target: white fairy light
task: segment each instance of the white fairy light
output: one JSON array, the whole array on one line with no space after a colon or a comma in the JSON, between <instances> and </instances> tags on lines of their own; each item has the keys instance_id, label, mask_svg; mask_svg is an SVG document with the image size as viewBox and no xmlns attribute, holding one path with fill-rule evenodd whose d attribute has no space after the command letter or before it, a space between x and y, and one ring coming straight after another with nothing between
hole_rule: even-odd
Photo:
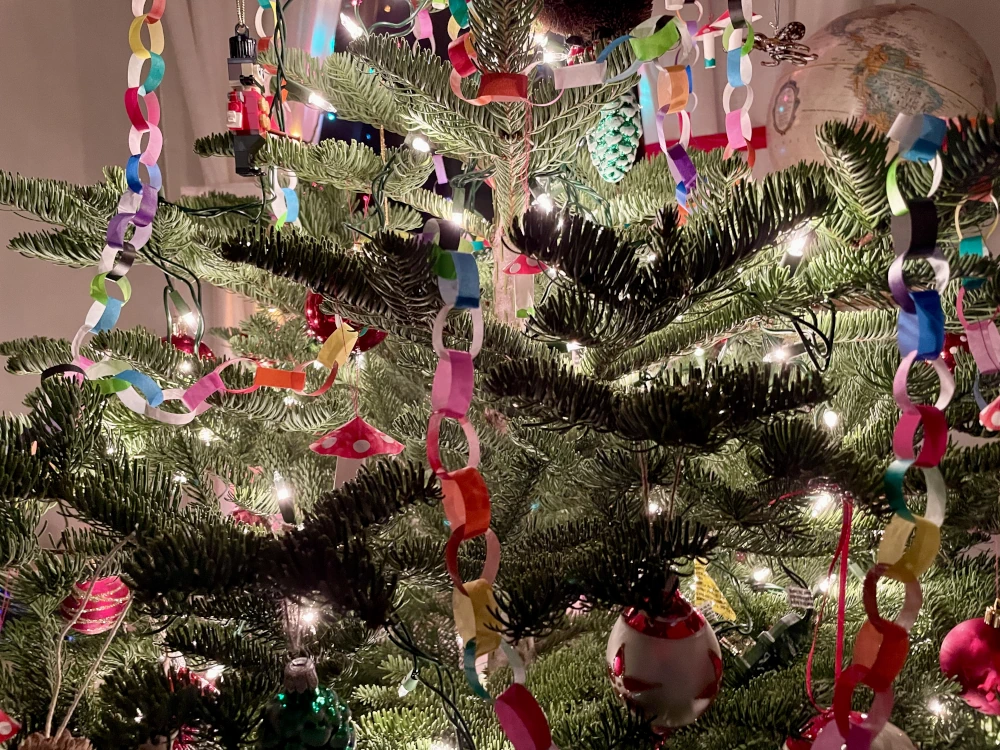
<instances>
[{"instance_id":1,"label":"white fairy light","mask_svg":"<svg viewBox=\"0 0 1000 750\"><path fill-rule=\"evenodd\" d=\"M566 345L567 352L572 352L580 350L584 348L582 345L574 341L569 341Z\"/></svg>"},{"instance_id":2,"label":"white fairy light","mask_svg":"<svg viewBox=\"0 0 1000 750\"><path fill-rule=\"evenodd\" d=\"M652 264L658 259L658 255L655 251L651 251L645 256L645 260L647 264Z\"/></svg>"},{"instance_id":3,"label":"white fairy light","mask_svg":"<svg viewBox=\"0 0 1000 750\"><path fill-rule=\"evenodd\" d=\"M764 356L763 360L768 363L775 362L783 362L787 360L789 356L788 350L784 347L779 346Z\"/></svg>"},{"instance_id":4,"label":"white fairy light","mask_svg":"<svg viewBox=\"0 0 1000 750\"><path fill-rule=\"evenodd\" d=\"M188 480L185 474L180 472L174 474L172 478L175 483L181 484L185 484Z\"/></svg>"},{"instance_id":5,"label":"white fairy light","mask_svg":"<svg viewBox=\"0 0 1000 750\"><path fill-rule=\"evenodd\" d=\"M204 427L199 430L198 436L201 441L207 445L211 443L216 437L215 433L211 429Z\"/></svg>"},{"instance_id":6,"label":"white fairy light","mask_svg":"<svg viewBox=\"0 0 1000 750\"><path fill-rule=\"evenodd\" d=\"M694 349L693 353L695 357L703 357L705 353L705 351L703 347L699 346Z\"/></svg>"},{"instance_id":7,"label":"white fairy light","mask_svg":"<svg viewBox=\"0 0 1000 750\"><path fill-rule=\"evenodd\" d=\"M822 579L816 584L816 587L820 592L825 594L829 589L832 583L833 576L829 576Z\"/></svg>"},{"instance_id":8,"label":"white fairy light","mask_svg":"<svg viewBox=\"0 0 1000 750\"><path fill-rule=\"evenodd\" d=\"M648 501L647 509L648 515L657 515L661 514L664 510L662 504L655 500Z\"/></svg>"},{"instance_id":9,"label":"white fairy light","mask_svg":"<svg viewBox=\"0 0 1000 750\"><path fill-rule=\"evenodd\" d=\"M141 723L144 717L144 716L143 712L139 709L137 708L135 719L134 719L136 723Z\"/></svg>"},{"instance_id":10,"label":"white fairy light","mask_svg":"<svg viewBox=\"0 0 1000 750\"><path fill-rule=\"evenodd\" d=\"M839 414L832 410L828 409L822 414L822 419L825 426L830 429L834 429L839 425L840 419Z\"/></svg>"},{"instance_id":11,"label":"white fairy light","mask_svg":"<svg viewBox=\"0 0 1000 750\"><path fill-rule=\"evenodd\" d=\"M550 63L554 62L559 59L559 55L555 52L545 51L543 54L543 61L546 63Z\"/></svg>"},{"instance_id":12,"label":"white fairy light","mask_svg":"<svg viewBox=\"0 0 1000 750\"><path fill-rule=\"evenodd\" d=\"M550 195L546 193L542 193L535 200L536 205L542 210L548 213L552 211L554 207L554 203Z\"/></svg>"},{"instance_id":13,"label":"white fairy light","mask_svg":"<svg viewBox=\"0 0 1000 750\"><path fill-rule=\"evenodd\" d=\"M285 485L281 485L276 489L277 499L280 501L288 500L292 495L291 490Z\"/></svg>"},{"instance_id":14,"label":"white fairy light","mask_svg":"<svg viewBox=\"0 0 1000 750\"><path fill-rule=\"evenodd\" d=\"M110 444L106 447L106 454L110 456L114 455L115 453L115 449L114 445Z\"/></svg>"},{"instance_id":15,"label":"white fairy light","mask_svg":"<svg viewBox=\"0 0 1000 750\"><path fill-rule=\"evenodd\" d=\"M225 665L215 665L206 671L204 676L206 680L211 681L215 680L222 675L225 670Z\"/></svg>"},{"instance_id":16,"label":"white fairy light","mask_svg":"<svg viewBox=\"0 0 1000 750\"><path fill-rule=\"evenodd\" d=\"M798 233L792 237L787 246L786 251L789 256L798 258L802 257L804 253L809 240L809 232L806 231Z\"/></svg>"},{"instance_id":17,"label":"white fairy light","mask_svg":"<svg viewBox=\"0 0 1000 750\"><path fill-rule=\"evenodd\" d=\"M188 327L192 327L196 326L197 322L197 315L194 311L190 311L180 316L179 321Z\"/></svg>"},{"instance_id":18,"label":"white fairy light","mask_svg":"<svg viewBox=\"0 0 1000 750\"><path fill-rule=\"evenodd\" d=\"M319 612L315 609L310 608L303 610L301 617L303 622L310 625L316 623L319 617ZM280 496L280 490L279 492L279 498Z\"/></svg>"},{"instance_id":19,"label":"white fairy light","mask_svg":"<svg viewBox=\"0 0 1000 750\"><path fill-rule=\"evenodd\" d=\"M763 567L754 570L752 574L753 579L758 583L763 583L770 578L771 572L769 568Z\"/></svg>"},{"instance_id":20,"label":"white fairy light","mask_svg":"<svg viewBox=\"0 0 1000 750\"><path fill-rule=\"evenodd\" d=\"M189 360L185 358L178 366L178 370L183 373L187 374L192 372L193 368L193 363Z\"/></svg>"},{"instance_id":21,"label":"white fairy light","mask_svg":"<svg viewBox=\"0 0 1000 750\"><path fill-rule=\"evenodd\" d=\"M423 135L415 135L412 140L411 145L414 150L423 153L429 153L431 150L431 144Z\"/></svg>"},{"instance_id":22,"label":"white fairy light","mask_svg":"<svg viewBox=\"0 0 1000 750\"><path fill-rule=\"evenodd\" d=\"M828 492L819 492L814 497L812 503L812 516L817 517L828 510L832 505L834 501L834 498L832 494Z\"/></svg>"},{"instance_id":23,"label":"white fairy light","mask_svg":"<svg viewBox=\"0 0 1000 750\"><path fill-rule=\"evenodd\" d=\"M308 99L308 104L314 107L330 113L336 113L336 108L328 101L317 93L315 92L310 92Z\"/></svg>"},{"instance_id":24,"label":"white fairy light","mask_svg":"<svg viewBox=\"0 0 1000 750\"><path fill-rule=\"evenodd\" d=\"M548 35L544 33L535 33L534 36L534 41L537 46L543 47L547 44L548 40Z\"/></svg>"},{"instance_id":25,"label":"white fairy light","mask_svg":"<svg viewBox=\"0 0 1000 750\"><path fill-rule=\"evenodd\" d=\"M340 20L342 25L348 32L352 39L357 39L365 33L363 28L359 25L345 13L340 13Z\"/></svg>"},{"instance_id":26,"label":"white fairy light","mask_svg":"<svg viewBox=\"0 0 1000 750\"><path fill-rule=\"evenodd\" d=\"M946 717L949 713L948 707L937 698L932 698L928 703L928 709L931 713L940 718Z\"/></svg>"},{"instance_id":27,"label":"white fairy light","mask_svg":"<svg viewBox=\"0 0 1000 750\"><path fill-rule=\"evenodd\" d=\"M287 406L293 406L299 404L298 400L295 396L287 396L283 399L283 403Z\"/></svg>"}]
</instances>

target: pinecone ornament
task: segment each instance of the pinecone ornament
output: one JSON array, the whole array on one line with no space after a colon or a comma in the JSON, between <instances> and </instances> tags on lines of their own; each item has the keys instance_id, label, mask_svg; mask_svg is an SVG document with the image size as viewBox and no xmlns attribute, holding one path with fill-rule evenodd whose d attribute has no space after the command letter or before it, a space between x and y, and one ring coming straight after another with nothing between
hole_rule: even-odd
<instances>
[{"instance_id":1,"label":"pinecone ornament","mask_svg":"<svg viewBox=\"0 0 1000 750\"><path fill-rule=\"evenodd\" d=\"M603 180L613 183L619 182L631 168L635 160L642 132L640 106L634 93L630 91L604 106L601 111L601 120L587 135L588 147L592 162Z\"/></svg>"}]
</instances>

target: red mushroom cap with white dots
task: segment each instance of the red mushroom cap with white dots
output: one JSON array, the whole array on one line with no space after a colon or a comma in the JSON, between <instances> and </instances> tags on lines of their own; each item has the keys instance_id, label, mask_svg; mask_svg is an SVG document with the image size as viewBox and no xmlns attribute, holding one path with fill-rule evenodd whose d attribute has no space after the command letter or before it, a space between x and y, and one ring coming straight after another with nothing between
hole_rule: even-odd
<instances>
[{"instance_id":1,"label":"red mushroom cap with white dots","mask_svg":"<svg viewBox=\"0 0 1000 750\"><path fill-rule=\"evenodd\" d=\"M401 453L405 446L391 437L373 427L358 416L323 436L310 446L311 450L322 455L330 455L344 458L363 459L376 455L395 455Z\"/></svg>"}]
</instances>

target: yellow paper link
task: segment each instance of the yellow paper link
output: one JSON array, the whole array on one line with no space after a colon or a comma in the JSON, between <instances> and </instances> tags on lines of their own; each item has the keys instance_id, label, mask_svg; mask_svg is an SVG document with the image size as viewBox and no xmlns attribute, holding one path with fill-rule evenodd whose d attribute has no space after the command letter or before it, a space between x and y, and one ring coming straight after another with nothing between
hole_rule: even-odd
<instances>
[{"instance_id":1,"label":"yellow paper link","mask_svg":"<svg viewBox=\"0 0 1000 750\"><path fill-rule=\"evenodd\" d=\"M453 592L453 611L455 623L459 634L466 643L475 638L477 657L492 652L500 646L501 638L499 630L502 625L492 613L499 609L494 596L492 584L485 579L478 579L464 584L468 597L456 588Z\"/></svg>"},{"instance_id":2,"label":"yellow paper link","mask_svg":"<svg viewBox=\"0 0 1000 750\"><path fill-rule=\"evenodd\" d=\"M137 16L132 22L129 31L129 44L132 52L137 58L148 59L151 52L160 55L164 49L164 39L163 28L159 20L149 25L145 23L146 15ZM142 43L141 30L144 24L148 30L150 41L149 49Z\"/></svg>"},{"instance_id":3,"label":"yellow paper link","mask_svg":"<svg viewBox=\"0 0 1000 750\"><path fill-rule=\"evenodd\" d=\"M932 564L940 549L940 528L923 517L915 515L912 522L895 514L884 532L878 551L877 562L890 565L884 575L889 578L905 583L914 580L924 573ZM911 542L911 532L914 532Z\"/></svg>"},{"instance_id":4,"label":"yellow paper link","mask_svg":"<svg viewBox=\"0 0 1000 750\"><path fill-rule=\"evenodd\" d=\"M335 362L339 366L343 366L346 362L358 339L358 333L349 327L346 323L342 323L328 338L317 356L317 360L327 368L332 369Z\"/></svg>"},{"instance_id":5,"label":"yellow paper link","mask_svg":"<svg viewBox=\"0 0 1000 750\"><path fill-rule=\"evenodd\" d=\"M736 621L736 614L713 578L708 574L707 565L696 560L694 564L695 589L694 598L694 604L697 609L706 603L710 603L713 611L722 619Z\"/></svg>"}]
</instances>

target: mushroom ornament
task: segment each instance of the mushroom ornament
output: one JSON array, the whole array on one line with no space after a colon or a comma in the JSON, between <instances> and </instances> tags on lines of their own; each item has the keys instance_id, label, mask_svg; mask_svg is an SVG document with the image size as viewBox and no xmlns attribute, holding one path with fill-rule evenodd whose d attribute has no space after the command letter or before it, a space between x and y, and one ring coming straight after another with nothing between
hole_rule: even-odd
<instances>
[{"instance_id":1,"label":"mushroom ornament","mask_svg":"<svg viewBox=\"0 0 1000 750\"><path fill-rule=\"evenodd\" d=\"M332 455L338 458L335 475L335 487L338 488L355 478L360 468L368 457L378 455L396 455L402 452L405 446L390 436L381 432L363 420L359 415L351 420L320 438L310 446L311 450L322 455Z\"/></svg>"}]
</instances>

